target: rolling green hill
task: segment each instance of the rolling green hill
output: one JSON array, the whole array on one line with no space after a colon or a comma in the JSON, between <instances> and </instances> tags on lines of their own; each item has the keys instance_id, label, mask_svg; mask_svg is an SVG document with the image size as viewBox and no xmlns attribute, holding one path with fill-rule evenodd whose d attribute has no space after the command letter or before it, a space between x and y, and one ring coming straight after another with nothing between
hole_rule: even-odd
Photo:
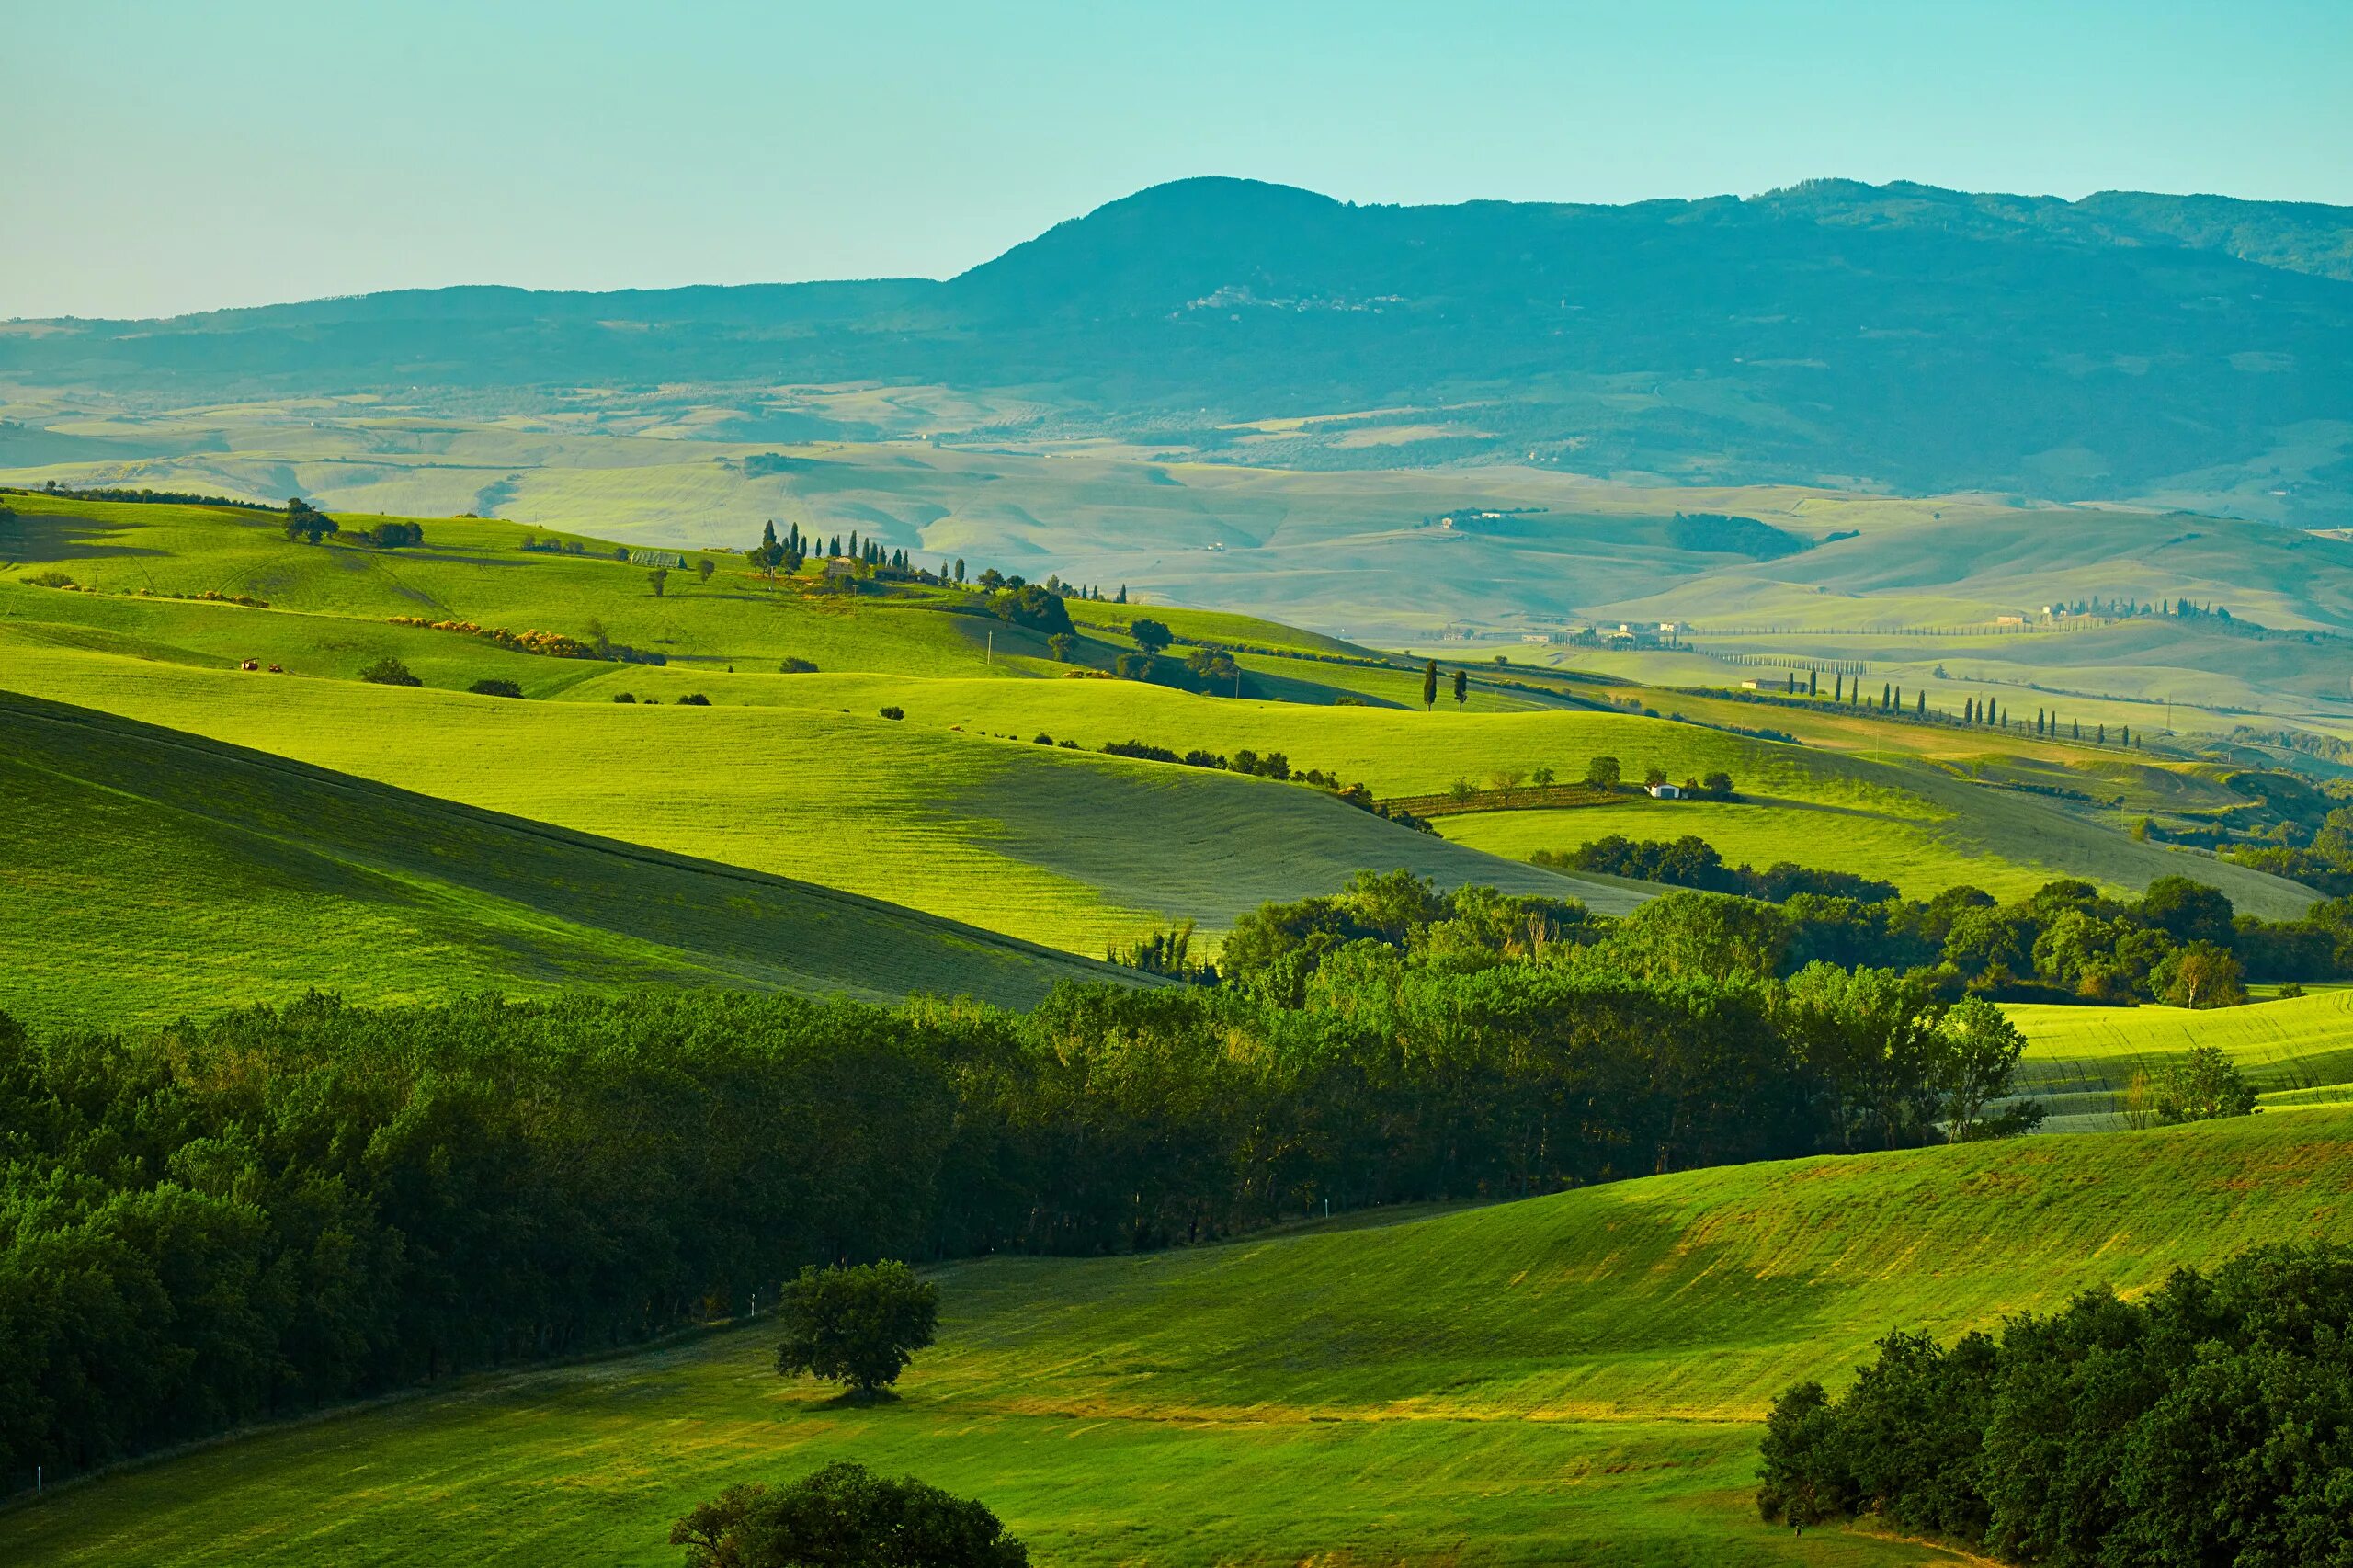
<instances>
[{"instance_id":1,"label":"rolling green hill","mask_svg":"<svg viewBox=\"0 0 2353 1568\"><path fill-rule=\"evenodd\" d=\"M819 886L483 811L113 716L0 691L0 1009L33 1024L155 1021L331 988L357 1003L442 998L478 989L532 994L563 986L693 985L777 987L894 999L915 991L976 994L1024 1006L1059 980L1111 972L1068 956Z\"/></svg>"},{"instance_id":2,"label":"rolling green hill","mask_svg":"<svg viewBox=\"0 0 2353 1568\"><path fill-rule=\"evenodd\" d=\"M2052 1131L2120 1128L2124 1090L2135 1073L2155 1074L2196 1046L2222 1050L2261 1091L2260 1106L2276 1111L2353 1102L2353 990L2329 989L2315 994L2203 1013L2154 1006L2126 1010L2018 1004L2006 1008L2030 1043L2017 1074L2019 1090L2044 1102Z\"/></svg>"},{"instance_id":3,"label":"rolling green hill","mask_svg":"<svg viewBox=\"0 0 2353 1568\"><path fill-rule=\"evenodd\" d=\"M2131 1293L2260 1240L2353 1236L2353 1119L2320 1109L2139 1134L2061 1137L1691 1172L1392 1224L1379 1212L1243 1243L1092 1261L1000 1257L941 1268L943 1335L886 1406L851 1407L770 1374L768 1335L751 1327L620 1360L485 1379L440 1393L206 1449L81 1485L0 1517L0 1547L27 1567L131 1561L164 1565L468 1561L666 1563L665 1522L730 1482L785 1478L841 1456L982 1496L1049 1562L1332 1562L1918 1563L1945 1554L1848 1530L1792 1535L1758 1523L1749 1502L1757 1419L1772 1394L1800 1377L1840 1378L1892 1326L1953 1334L2102 1283Z\"/></svg>"},{"instance_id":4,"label":"rolling green hill","mask_svg":"<svg viewBox=\"0 0 2353 1568\"><path fill-rule=\"evenodd\" d=\"M1796 854L1927 892L1963 881L2009 893L2068 874L2129 892L2173 870L2215 881L2249 913L2289 915L2311 902L2308 891L2245 869L2129 841L2118 811L1995 787L2018 782L2147 810L2196 787L2226 802L2220 786L2111 752L1569 679L1522 666L1480 668L1468 712L1419 710L1419 675L1348 642L1230 612L1160 611L1178 634L1243 650L1256 701L1097 678L1144 608L1078 601L1079 664L1056 663L1040 636L981 612L978 596L933 588L827 596L752 576L739 555L711 553L712 576L677 570L661 595L608 543L483 519L427 519L424 549L290 544L272 513L24 496L6 537L20 563L0 574L0 686L251 747L449 801L843 890L1087 955L1187 918L1213 935L1257 903L1333 890L1357 869L1405 867L1439 881L1578 896L1604 911L1631 906L1623 885L1563 879L1523 859L1608 831L1718 834L1733 859ZM1405 833L1302 787L1092 754L1127 740L1231 756L1248 748L1403 798L1545 767L1572 778L1598 753L1684 777L1727 770L1752 804L1447 819L1448 840ZM665 665L538 656L418 619L608 638ZM363 686L350 677L384 656L406 663L426 690ZM463 695L485 676L515 681L527 702ZM1779 745L1729 730L1786 724L1807 743ZM1628 712L1609 701L1690 712L1692 724ZM289 675L239 674L239 659L282 664Z\"/></svg>"}]
</instances>

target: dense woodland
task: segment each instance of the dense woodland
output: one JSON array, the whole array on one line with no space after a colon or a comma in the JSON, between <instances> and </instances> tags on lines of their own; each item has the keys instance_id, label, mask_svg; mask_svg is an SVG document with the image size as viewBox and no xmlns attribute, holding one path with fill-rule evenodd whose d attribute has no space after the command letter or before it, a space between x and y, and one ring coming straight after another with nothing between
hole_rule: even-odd
<instances>
[{"instance_id":1,"label":"dense woodland","mask_svg":"<svg viewBox=\"0 0 2353 1568\"><path fill-rule=\"evenodd\" d=\"M1945 998L1923 977L1815 964L1782 980L1781 913L1751 901L1677 892L1612 923L1571 903L1466 890L1449 898L1401 872L1247 917L1227 944L1221 986L1067 986L1025 1015L963 1002L916 1001L898 1009L782 995L653 994L368 1010L323 997L145 1032L32 1035L0 1022L0 1476L69 1471L236 1424L512 1360L624 1345L750 1306L810 1261L961 1256L1003 1249L1080 1254L1199 1241L1314 1209L1545 1189L1713 1164L1992 1134L2032 1122L2031 1108L1999 1106L2021 1041L1989 1003Z\"/></svg>"},{"instance_id":2,"label":"dense woodland","mask_svg":"<svg viewBox=\"0 0 2353 1568\"><path fill-rule=\"evenodd\" d=\"M2259 1248L2206 1276L2185 1269L2144 1301L2125 1302L2105 1290L2086 1293L2055 1314L2012 1318L1998 1337L1970 1334L1947 1347L1922 1335L1892 1334L1849 1391L1833 1399L1817 1382L1799 1385L1775 1403L1764 1443L1760 1511L1797 1525L1876 1513L1899 1529L1950 1539L2016 1563L2089 1568L2131 1564L2234 1564L2238 1568L2296 1568L2353 1560L2353 1248L2322 1244Z\"/></svg>"}]
</instances>

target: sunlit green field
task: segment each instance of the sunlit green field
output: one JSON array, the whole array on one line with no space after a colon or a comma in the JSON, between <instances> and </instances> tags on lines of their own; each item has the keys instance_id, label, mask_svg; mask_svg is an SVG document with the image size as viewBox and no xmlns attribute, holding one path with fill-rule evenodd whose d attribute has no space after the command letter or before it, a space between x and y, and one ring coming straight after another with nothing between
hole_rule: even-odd
<instances>
[{"instance_id":1,"label":"sunlit green field","mask_svg":"<svg viewBox=\"0 0 2353 1568\"><path fill-rule=\"evenodd\" d=\"M2237 1007L2200 1011L2149 1006L2129 1009L2013 1004L2006 1008L2030 1043L2018 1073L2019 1089L2044 1101L2053 1131L2120 1127L2124 1091L2135 1073L2156 1074L2196 1046L2223 1050L2261 1091L2260 1106L2277 1112L2353 1101L2353 990L2329 989L2297 998L2263 1001Z\"/></svg>"},{"instance_id":2,"label":"sunlit green field","mask_svg":"<svg viewBox=\"0 0 2353 1568\"><path fill-rule=\"evenodd\" d=\"M1827 1528L1800 1538L1757 1522L1748 1498L1757 1418L1778 1390L1807 1375L1839 1380L1893 1326L1950 1334L2104 1283L2131 1292L2262 1240L2353 1235L2353 1117L2310 1110L2164 1131L2053 1138L1691 1172L1418 1220L1097 1261L1000 1258L942 1268L943 1339L908 1375L899 1404L846 1408L768 1371L768 1337L756 1324L628 1360L534 1371L200 1451L70 1489L0 1519L0 1551L12 1563L675 1562L665 1522L730 1482L789 1477L845 1456L983 1497L1049 1562L1888 1563L1946 1560L1931 1550Z\"/></svg>"},{"instance_id":3,"label":"sunlit green field","mask_svg":"<svg viewBox=\"0 0 2353 1568\"><path fill-rule=\"evenodd\" d=\"M332 990L355 1002L442 1000L479 989L517 994L651 985L785 987L894 1000L913 991L976 994L1027 1006L1058 980L1108 972L1064 955L815 886L483 812L102 714L0 694L0 1009L29 1024L123 1027Z\"/></svg>"},{"instance_id":4,"label":"sunlit green field","mask_svg":"<svg viewBox=\"0 0 2353 1568\"><path fill-rule=\"evenodd\" d=\"M289 756L422 793L710 860L790 876L1086 954L1187 918L1213 935L1256 903L1332 890L1358 869L1405 867L1445 882L1482 881L1626 908L1625 889L1563 880L1522 864L1533 822L1449 829L1460 843L1404 833L1297 786L1074 753L1133 739L1179 751L1275 753L1394 799L1547 768L1574 778L1598 754L1682 778L1722 768L1747 796L1859 812L1853 832L1799 834L1824 866L1893 877L1912 892L1963 880L2006 892L2065 874L2126 892L2178 869L2217 882L2248 913L2293 915L2311 893L2257 872L2130 842L2109 816L1972 782L1976 774L2145 793L2177 776L2118 760L2047 744L2024 756L1969 752L1972 737L1807 714L1807 745L1592 707L1592 687L1555 680L1524 690L1490 684L1531 676L1475 666L1468 703L1421 710L1417 672L1375 665L1346 642L1230 613L1163 610L1176 634L1275 652L1242 653L1261 697L1244 700L1099 677L1142 607L1078 602L1079 665L1056 663L1037 633L1006 625L952 589L835 596L749 574L740 556L711 552L712 576L674 570L657 597L646 573L589 540L579 555L523 551L524 527L497 519L426 519L426 547L395 551L288 542L270 516L231 509L17 498L0 575L0 686ZM397 615L609 640L668 661L665 665L534 656L456 632L392 623ZM1797 722L1745 705L1650 693L1720 723ZM365 687L350 677L387 655L405 663L426 690ZM515 681L533 701L462 695L484 676ZM267 608L164 597L208 591L267 600ZM287 675L237 673L241 658L284 665ZM74 587L33 585L42 570L72 577Z\"/></svg>"},{"instance_id":5,"label":"sunlit green field","mask_svg":"<svg viewBox=\"0 0 2353 1568\"><path fill-rule=\"evenodd\" d=\"M1473 812L1434 819L1438 830L1450 840L1496 855L1524 859L1542 850L1563 854L1612 834L1641 841L1698 836L1714 847L1728 867L1749 863L1760 869L1782 859L1811 867L1830 867L1892 882L1907 897L1923 900L1954 885L1974 885L2005 899L2029 894L2058 873L2018 858L1967 854L1917 822L1871 812L1784 805L1646 801L1637 803L1560 810Z\"/></svg>"}]
</instances>

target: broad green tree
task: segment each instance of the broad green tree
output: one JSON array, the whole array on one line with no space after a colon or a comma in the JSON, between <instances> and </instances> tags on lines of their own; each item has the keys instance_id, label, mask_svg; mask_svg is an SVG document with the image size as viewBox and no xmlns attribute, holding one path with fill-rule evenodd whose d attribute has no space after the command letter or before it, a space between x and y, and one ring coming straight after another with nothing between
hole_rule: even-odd
<instances>
[{"instance_id":1,"label":"broad green tree","mask_svg":"<svg viewBox=\"0 0 2353 1568\"><path fill-rule=\"evenodd\" d=\"M779 1314L786 1334L777 1354L777 1370L785 1376L807 1375L847 1383L854 1393L871 1396L894 1382L915 1351L932 1344L937 1329L938 1290L902 1262L887 1261L857 1267L806 1267L786 1289Z\"/></svg>"}]
</instances>

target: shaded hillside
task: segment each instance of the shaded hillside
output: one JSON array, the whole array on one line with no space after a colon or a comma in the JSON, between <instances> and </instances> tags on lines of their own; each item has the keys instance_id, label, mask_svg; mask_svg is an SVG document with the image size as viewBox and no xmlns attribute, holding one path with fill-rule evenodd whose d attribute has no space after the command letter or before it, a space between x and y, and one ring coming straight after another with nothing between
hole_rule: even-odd
<instances>
[{"instance_id":1,"label":"shaded hillside","mask_svg":"<svg viewBox=\"0 0 2353 1568\"><path fill-rule=\"evenodd\" d=\"M530 992L558 985L681 984L778 987L893 999L914 991L974 994L1026 1006L1059 980L1114 973L1098 965L873 900L483 811L89 710L0 692L0 840L10 846L0 884L0 946L12 959L0 981L0 1010L37 1023L166 1018L249 1002L289 999L324 981L356 1002L437 998L483 989Z\"/></svg>"},{"instance_id":2,"label":"shaded hillside","mask_svg":"<svg viewBox=\"0 0 2353 1568\"><path fill-rule=\"evenodd\" d=\"M1819 181L1761 196L1604 207L1486 202L1428 208L1358 207L1289 187L1208 178L1152 188L1063 224L951 280L553 295L499 290L415 291L143 323L78 323L0 338L0 376L174 394L435 388L472 399L585 384L835 382L877 378L1029 390L1052 401L1051 428L1109 427L1178 449L1219 450L1230 420L1444 404L1447 419L1395 438L1351 447L1345 422L1258 458L1314 465L1503 459L1678 478L1866 481L1915 490L1988 487L2066 497L2151 492L2161 482L2299 453L2279 482L2311 505L2344 509L2353 490L2339 419L2353 401L2353 216L2342 209L2113 192L2077 202Z\"/></svg>"}]
</instances>

